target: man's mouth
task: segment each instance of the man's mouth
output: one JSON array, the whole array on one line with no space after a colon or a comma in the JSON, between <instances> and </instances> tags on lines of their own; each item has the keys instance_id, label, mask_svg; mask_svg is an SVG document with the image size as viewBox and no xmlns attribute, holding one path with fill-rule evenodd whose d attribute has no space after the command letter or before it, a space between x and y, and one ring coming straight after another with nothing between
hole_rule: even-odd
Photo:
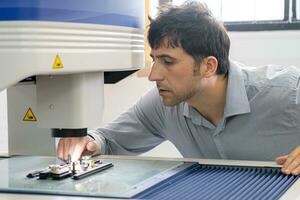
<instances>
[{"instance_id":1,"label":"man's mouth","mask_svg":"<svg viewBox=\"0 0 300 200\"><path fill-rule=\"evenodd\" d=\"M163 88L158 88L159 94L162 95L166 94L170 92L170 90Z\"/></svg>"},{"instance_id":2,"label":"man's mouth","mask_svg":"<svg viewBox=\"0 0 300 200\"><path fill-rule=\"evenodd\" d=\"M170 92L171 91L167 88L159 84L157 84L157 88L159 92L160 95L162 95Z\"/></svg>"}]
</instances>

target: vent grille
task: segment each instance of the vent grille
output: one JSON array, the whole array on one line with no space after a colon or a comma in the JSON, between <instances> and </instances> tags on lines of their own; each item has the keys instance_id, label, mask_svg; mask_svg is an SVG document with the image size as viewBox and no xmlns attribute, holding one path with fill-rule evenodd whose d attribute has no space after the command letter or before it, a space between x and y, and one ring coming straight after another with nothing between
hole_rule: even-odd
<instances>
[{"instance_id":1,"label":"vent grille","mask_svg":"<svg viewBox=\"0 0 300 200\"><path fill-rule=\"evenodd\" d=\"M135 196L134 198L143 199L199 199L203 200L210 199L225 199L238 200L245 199L249 200L254 199L279 199L286 190L297 180L297 176L286 175L282 174L278 168L261 168L245 167L223 166L216 166L196 164L188 168L150 188Z\"/></svg>"}]
</instances>

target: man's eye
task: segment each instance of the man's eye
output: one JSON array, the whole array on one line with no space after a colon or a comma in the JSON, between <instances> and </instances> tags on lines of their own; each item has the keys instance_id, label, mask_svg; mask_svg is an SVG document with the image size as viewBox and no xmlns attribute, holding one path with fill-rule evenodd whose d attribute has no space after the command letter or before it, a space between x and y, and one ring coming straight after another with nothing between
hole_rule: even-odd
<instances>
[{"instance_id":1,"label":"man's eye","mask_svg":"<svg viewBox=\"0 0 300 200\"><path fill-rule=\"evenodd\" d=\"M163 63L167 65L173 64L173 60L169 59L163 59Z\"/></svg>"}]
</instances>

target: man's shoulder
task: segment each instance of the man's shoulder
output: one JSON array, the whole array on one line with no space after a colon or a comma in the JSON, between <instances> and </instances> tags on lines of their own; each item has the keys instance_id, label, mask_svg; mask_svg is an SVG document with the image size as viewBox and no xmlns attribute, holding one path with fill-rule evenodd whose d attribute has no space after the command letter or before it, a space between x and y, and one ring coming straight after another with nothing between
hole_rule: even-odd
<instances>
[{"instance_id":1,"label":"man's shoulder","mask_svg":"<svg viewBox=\"0 0 300 200\"><path fill-rule=\"evenodd\" d=\"M273 105L281 105L282 108L286 105L293 104L297 103L299 86L300 74L300 68L293 66L287 66L265 65L267 66L251 67L240 67L244 80L246 92L248 97L249 102L257 103L258 102L262 103L263 102L272 102Z\"/></svg>"},{"instance_id":2,"label":"man's shoulder","mask_svg":"<svg viewBox=\"0 0 300 200\"><path fill-rule=\"evenodd\" d=\"M300 67L290 66L266 65L267 66L250 67L240 66L245 81L245 85L248 86L255 86L261 88L268 87L266 88L275 87L294 88L298 87L300 75Z\"/></svg>"}]
</instances>

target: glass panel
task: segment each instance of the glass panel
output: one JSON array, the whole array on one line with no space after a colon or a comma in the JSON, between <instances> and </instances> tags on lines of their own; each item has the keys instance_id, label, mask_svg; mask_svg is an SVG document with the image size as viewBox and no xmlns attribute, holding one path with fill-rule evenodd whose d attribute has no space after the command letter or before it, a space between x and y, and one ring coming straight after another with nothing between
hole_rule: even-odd
<instances>
[{"instance_id":1,"label":"glass panel","mask_svg":"<svg viewBox=\"0 0 300 200\"><path fill-rule=\"evenodd\" d=\"M159 6L159 0L150 0L150 15L153 19L157 14L157 10Z\"/></svg>"},{"instance_id":2,"label":"glass panel","mask_svg":"<svg viewBox=\"0 0 300 200\"><path fill-rule=\"evenodd\" d=\"M255 20L283 20L284 16L284 0L255 0Z\"/></svg>"},{"instance_id":3,"label":"glass panel","mask_svg":"<svg viewBox=\"0 0 300 200\"><path fill-rule=\"evenodd\" d=\"M282 20L284 17L284 0L226 0L205 0L208 6L217 18L221 19L226 22L227 21L245 21L266 20ZM172 0L175 5L181 5L186 0Z\"/></svg>"},{"instance_id":4,"label":"glass panel","mask_svg":"<svg viewBox=\"0 0 300 200\"><path fill-rule=\"evenodd\" d=\"M253 21L254 19L254 5L255 5L253 0L244 1L236 0L223 0L222 3L222 17L223 21Z\"/></svg>"},{"instance_id":5,"label":"glass panel","mask_svg":"<svg viewBox=\"0 0 300 200\"><path fill-rule=\"evenodd\" d=\"M202 2L205 2L212 12L216 18L221 19L221 0L207 0ZM173 4L176 5L180 5L186 1L187 0L173 0Z\"/></svg>"},{"instance_id":6,"label":"glass panel","mask_svg":"<svg viewBox=\"0 0 300 200\"><path fill-rule=\"evenodd\" d=\"M112 162L114 166L104 171L79 180L73 180L72 178L68 178L61 180L56 180L48 179L42 180L34 178L26 178L27 174L34 171L44 169L50 164L60 163L60 161L53 157L15 157L17 158L12 158L0 160L0 171L2 172L0 182L0 192L31 193L64 195L72 195L100 197L126 197L126 193L130 193L131 190L136 190L136 185L164 172L169 169L176 167L184 163L177 161L140 160L116 160L102 159L103 162Z\"/></svg>"}]
</instances>

